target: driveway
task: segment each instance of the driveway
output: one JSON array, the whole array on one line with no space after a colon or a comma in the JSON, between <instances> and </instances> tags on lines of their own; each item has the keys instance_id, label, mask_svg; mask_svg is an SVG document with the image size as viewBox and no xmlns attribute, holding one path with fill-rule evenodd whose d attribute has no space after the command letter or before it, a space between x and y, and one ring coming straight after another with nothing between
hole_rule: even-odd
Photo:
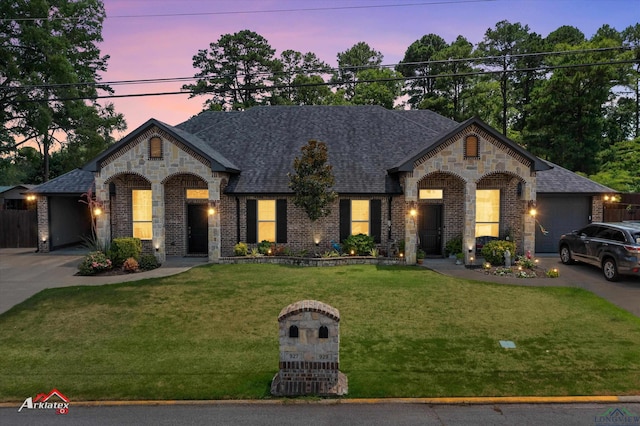
<instances>
[{"instance_id":1,"label":"driveway","mask_svg":"<svg viewBox=\"0 0 640 426\"><path fill-rule=\"evenodd\" d=\"M50 253L35 253L35 248L22 248L20 249L0 249L0 314L6 311L46 288L51 288L81 285L100 285L167 276L179 273L206 262L207 258L170 258L159 268L149 271L132 274L98 277L86 277L73 275L77 272L77 267L87 250L77 249L60 250Z\"/></svg>"},{"instance_id":2,"label":"driveway","mask_svg":"<svg viewBox=\"0 0 640 426\"><path fill-rule=\"evenodd\" d=\"M206 263L207 258L194 258L170 257L159 269L135 274L100 277L83 277L74 275L77 271L77 266L84 254L83 250L62 250L46 254L36 253L34 248L26 249L0 249L0 314L6 311L44 289L80 285L99 285L167 276L183 272L194 266ZM621 281L614 283L606 281L598 268L583 264L563 265L557 255L539 255L540 267L545 269L558 268L561 276L555 279L545 278L527 279L487 275L478 270L474 270L456 264L450 259L426 259L423 266L444 274L466 279L527 286L564 286L581 288L590 291L635 315L640 317L640 278L623 277Z\"/></svg>"},{"instance_id":3,"label":"driveway","mask_svg":"<svg viewBox=\"0 0 640 426\"><path fill-rule=\"evenodd\" d=\"M450 259L426 259L424 266L446 275L475 280L526 286L549 286L582 288L595 294L626 310L636 316L640 317L640 277L621 277L620 282L610 282L605 279L600 269L590 265L579 264L566 265L562 264L557 254L539 254L535 256L539 261L539 267L548 270L556 267L561 275L557 278L522 278L494 276L485 274L479 269L470 269L456 264Z\"/></svg>"}]
</instances>

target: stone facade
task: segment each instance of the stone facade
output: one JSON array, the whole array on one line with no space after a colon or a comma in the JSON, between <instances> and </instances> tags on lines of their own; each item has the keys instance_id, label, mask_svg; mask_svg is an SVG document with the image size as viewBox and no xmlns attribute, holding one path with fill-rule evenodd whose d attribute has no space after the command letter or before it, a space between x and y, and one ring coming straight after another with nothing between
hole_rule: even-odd
<instances>
[{"instance_id":1,"label":"stone facade","mask_svg":"<svg viewBox=\"0 0 640 426\"><path fill-rule=\"evenodd\" d=\"M444 242L462 233L465 264L471 263L475 252L476 189L500 189L501 195L500 229L502 233L510 232L516 237L520 252L535 251L535 220L525 211L529 201L535 202L535 174L530 161L474 124L462 130L434 149L415 161L413 172L407 173L403 185L408 209L419 204L419 188L446 189L442 202L445 206L444 219ZM417 233L415 220L408 216L406 220L405 238L408 264L415 263L415 253L417 242ZM478 140L478 156L466 157L464 141L468 135L476 136ZM443 188L439 185L450 184Z\"/></svg>"},{"instance_id":2,"label":"stone facade","mask_svg":"<svg viewBox=\"0 0 640 426\"><path fill-rule=\"evenodd\" d=\"M207 161L194 151L159 128L151 128L126 145L103 160L99 171L95 173L96 199L103 204L104 214L97 219L97 232L100 239L108 241L116 237L132 235L131 203L131 189L151 189L152 195L153 216L152 221L153 236L151 240L143 241L144 250L154 252L159 261L163 262L168 254L185 255L185 221L186 209L185 192L187 188L208 189L208 199L200 202L205 202L213 207L219 205L222 176L212 171ZM208 249L210 261L220 257L220 224L219 215L213 214L209 216ZM162 156L158 158L150 158L149 140L154 137L160 137L162 141ZM115 185L115 197L110 192L110 183ZM174 243L168 247L167 242Z\"/></svg>"},{"instance_id":3,"label":"stone facade","mask_svg":"<svg viewBox=\"0 0 640 426\"><path fill-rule=\"evenodd\" d=\"M339 371L340 315L338 310L324 303L313 300L302 300L285 307L278 316L280 353L279 370L272 382L271 393L277 396L319 395L345 395L348 391L347 377Z\"/></svg>"}]
</instances>

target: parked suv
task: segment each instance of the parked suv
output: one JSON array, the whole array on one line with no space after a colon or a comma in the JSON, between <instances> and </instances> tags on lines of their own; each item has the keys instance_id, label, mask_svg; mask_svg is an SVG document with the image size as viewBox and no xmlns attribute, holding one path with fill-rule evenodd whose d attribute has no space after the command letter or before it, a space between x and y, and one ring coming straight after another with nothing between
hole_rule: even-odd
<instances>
[{"instance_id":1,"label":"parked suv","mask_svg":"<svg viewBox=\"0 0 640 426\"><path fill-rule=\"evenodd\" d=\"M559 252L562 263L567 264L579 261L591 264L601 268L606 279L610 281L617 281L620 275L631 275L640 276L640 222L621 222L619 223L593 223L579 230L561 236L559 243Z\"/></svg>"}]
</instances>

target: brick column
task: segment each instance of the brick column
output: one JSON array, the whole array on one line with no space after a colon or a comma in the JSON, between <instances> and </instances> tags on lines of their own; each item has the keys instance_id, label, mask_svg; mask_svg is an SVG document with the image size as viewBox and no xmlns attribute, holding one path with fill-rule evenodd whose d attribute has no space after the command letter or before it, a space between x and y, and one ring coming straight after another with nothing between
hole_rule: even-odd
<instances>
[{"instance_id":1,"label":"brick column","mask_svg":"<svg viewBox=\"0 0 640 426\"><path fill-rule=\"evenodd\" d=\"M465 189L465 198L463 236L462 249L465 256L465 265L470 264L470 257L476 257L475 253L476 237L475 233L476 217L476 192L477 186L475 182L471 181L472 182L466 182Z\"/></svg>"},{"instance_id":2,"label":"brick column","mask_svg":"<svg viewBox=\"0 0 640 426\"><path fill-rule=\"evenodd\" d=\"M164 186L160 181L156 181L151 184L152 194L152 225L153 245L156 257L160 263L164 263L166 260L165 233L165 207Z\"/></svg>"}]
</instances>

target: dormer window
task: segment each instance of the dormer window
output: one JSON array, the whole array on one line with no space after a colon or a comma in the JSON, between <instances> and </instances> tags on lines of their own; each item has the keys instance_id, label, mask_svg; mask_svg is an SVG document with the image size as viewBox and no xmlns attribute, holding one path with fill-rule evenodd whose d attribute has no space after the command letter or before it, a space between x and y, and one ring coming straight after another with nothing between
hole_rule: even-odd
<instances>
[{"instance_id":1,"label":"dormer window","mask_svg":"<svg viewBox=\"0 0 640 426\"><path fill-rule=\"evenodd\" d=\"M162 139L157 136L153 136L149 141L149 158L152 159L162 159L163 155L162 148Z\"/></svg>"},{"instance_id":2,"label":"dormer window","mask_svg":"<svg viewBox=\"0 0 640 426\"><path fill-rule=\"evenodd\" d=\"M464 154L465 158L479 158L479 138L475 135L469 135L465 138L464 149Z\"/></svg>"}]
</instances>

